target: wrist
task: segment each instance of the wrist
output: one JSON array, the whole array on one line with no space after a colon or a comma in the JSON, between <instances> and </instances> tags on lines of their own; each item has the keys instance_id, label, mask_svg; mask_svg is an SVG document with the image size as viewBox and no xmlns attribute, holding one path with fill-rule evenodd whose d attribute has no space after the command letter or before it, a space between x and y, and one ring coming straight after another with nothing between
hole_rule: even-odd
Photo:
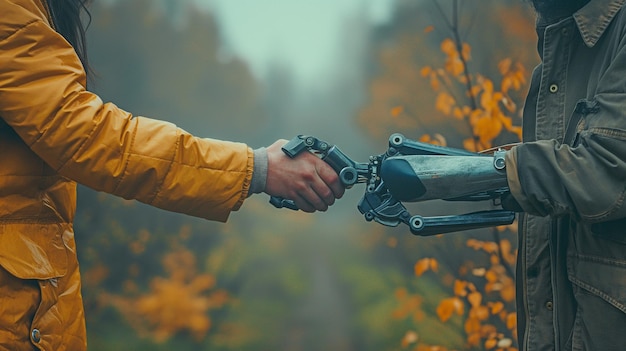
<instances>
[{"instance_id":1,"label":"wrist","mask_svg":"<svg viewBox=\"0 0 626 351\"><path fill-rule=\"evenodd\" d=\"M249 192L249 196L253 194L264 192L266 187L268 167L268 159L267 150L264 146L253 151L254 157L253 173L250 186Z\"/></svg>"}]
</instances>

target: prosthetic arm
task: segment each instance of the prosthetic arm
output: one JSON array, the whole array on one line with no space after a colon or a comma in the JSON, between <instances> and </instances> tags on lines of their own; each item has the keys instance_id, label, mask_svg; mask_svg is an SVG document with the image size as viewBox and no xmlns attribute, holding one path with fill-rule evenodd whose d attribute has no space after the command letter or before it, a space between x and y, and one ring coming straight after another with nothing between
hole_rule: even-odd
<instances>
[{"instance_id":1,"label":"prosthetic arm","mask_svg":"<svg viewBox=\"0 0 626 351\"><path fill-rule=\"evenodd\" d=\"M410 214L403 203L441 199L449 201L491 201L499 205L503 197L509 194L505 170L504 151L498 150L491 154L474 153L458 149L438 146L411 140L400 134L390 135L388 148L384 154L371 156L368 163L356 163L335 146L310 136L299 136L293 139L282 148L289 157L294 157L301 152L308 151L316 153L337 172L343 185L349 188L358 183L366 183L365 193L358 205L358 209L364 216L367 221L374 221L387 226L396 226L402 223L407 224L412 234L424 236L487 227L510 224L515 220L515 212L502 209L469 213L465 214L428 217ZM291 200L272 197L270 201L274 206L298 209Z\"/></svg>"}]
</instances>

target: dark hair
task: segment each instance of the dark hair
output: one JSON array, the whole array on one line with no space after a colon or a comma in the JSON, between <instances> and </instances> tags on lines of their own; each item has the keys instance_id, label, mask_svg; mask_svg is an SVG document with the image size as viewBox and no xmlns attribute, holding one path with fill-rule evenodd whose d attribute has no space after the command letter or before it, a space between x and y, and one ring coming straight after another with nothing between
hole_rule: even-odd
<instances>
[{"instance_id":1,"label":"dark hair","mask_svg":"<svg viewBox=\"0 0 626 351\"><path fill-rule=\"evenodd\" d=\"M90 20L90 15L87 9L87 4L89 0L47 0L48 5L53 22L56 29L74 48L82 63L85 71L89 73L90 69L87 56L86 35L86 29L82 22L81 18L83 11Z\"/></svg>"},{"instance_id":2,"label":"dark hair","mask_svg":"<svg viewBox=\"0 0 626 351\"><path fill-rule=\"evenodd\" d=\"M538 13L543 17L550 19L554 19L562 17L570 16L574 13L580 9L590 1L588 0L526 0L527 2L531 2L537 13Z\"/></svg>"}]
</instances>

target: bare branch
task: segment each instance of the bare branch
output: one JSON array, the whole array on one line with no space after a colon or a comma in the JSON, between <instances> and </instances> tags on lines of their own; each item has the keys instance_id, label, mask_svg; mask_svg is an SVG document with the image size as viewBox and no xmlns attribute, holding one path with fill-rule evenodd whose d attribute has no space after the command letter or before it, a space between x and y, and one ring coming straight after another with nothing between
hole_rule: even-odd
<instances>
[{"instance_id":1,"label":"bare branch","mask_svg":"<svg viewBox=\"0 0 626 351\"><path fill-rule=\"evenodd\" d=\"M444 11L440 5L437 0L432 0L433 4L437 10L444 21L449 30L453 30L452 24L446 15Z\"/></svg>"}]
</instances>

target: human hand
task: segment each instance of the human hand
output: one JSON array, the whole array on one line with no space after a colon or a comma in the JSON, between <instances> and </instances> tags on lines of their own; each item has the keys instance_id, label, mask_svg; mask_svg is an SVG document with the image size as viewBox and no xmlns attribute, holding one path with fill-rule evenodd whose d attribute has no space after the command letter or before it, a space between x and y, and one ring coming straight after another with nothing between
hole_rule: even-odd
<instances>
[{"instance_id":1,"label":"human hand","mask_svg":"<svg viewBox=\"0 0 626 351\"><path fill-rule=\"evenodd\" d=\"M325 211L339 198L343 196L345 190L336 172L325 162L310 152L304 152L291 159L281 149L287 142L287 140L278 140L267 148L268 166L265 192L270 195L292 200L301 210L306 212Z\"/></svg>"}]
</instances>

